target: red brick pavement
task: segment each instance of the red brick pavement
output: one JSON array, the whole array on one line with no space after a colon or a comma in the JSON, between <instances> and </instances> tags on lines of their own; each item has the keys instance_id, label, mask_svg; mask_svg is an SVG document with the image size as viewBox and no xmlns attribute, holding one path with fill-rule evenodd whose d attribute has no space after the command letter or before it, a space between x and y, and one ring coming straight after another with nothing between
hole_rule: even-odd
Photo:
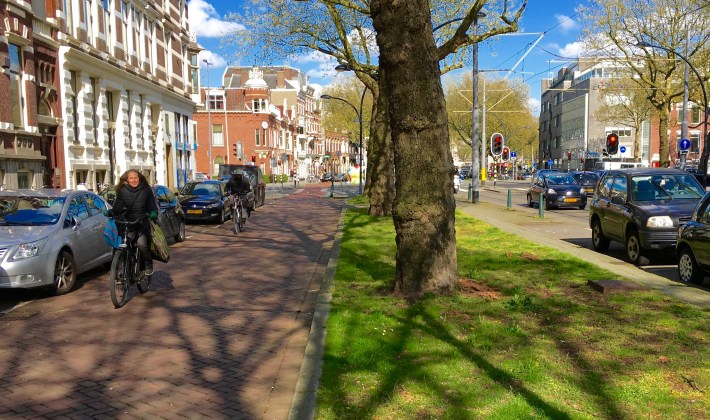
<instances>
[{"instance_id":1,"label":"red brick pavement","mask_svg":"<svg viewBox=\"0 0 710 420\"><path fill-rule=\"evenodd\" d=\"M134 296L122 309L114 309L109 299L106 271L90 272L85 283L68 295L37 300L14 311L0 319L0 418L208 418L287 419L311 323L314 305L333 244L343 201L326 197L321 189L311 187L271 202L252 214L245 232L235 236L228 221L224 226L188 225L188 241L173 246L170 264L156 263L156 273L151 292Z\"/></svg>"}]
</instances>

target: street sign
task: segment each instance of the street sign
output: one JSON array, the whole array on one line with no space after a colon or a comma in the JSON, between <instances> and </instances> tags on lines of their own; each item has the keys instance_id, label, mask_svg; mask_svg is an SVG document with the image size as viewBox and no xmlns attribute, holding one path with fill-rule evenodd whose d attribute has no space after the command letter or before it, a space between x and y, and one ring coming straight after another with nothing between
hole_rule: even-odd
<instances>
[{"instance_id":1,"label":"street sign","mask_svg":"<svg viewBox=\"0 0 710 420\"><path fill-rule=\"evenodd\" d=\"M626 152L626 148L625 146L621 146L619 150L620 150L621 153L625 153Z\"/></svg>"},{"instance_id":2,"label":"street sign","mask_svg":"<svg viewBox=\"0 0 710 420\"><path fill-rule=\"evenodd\" d=\"M679 143L679 147L681 151L687 151L690 149L691 143L689 139L685 138L682 138Z\"/></svg>"},{"instance_id":3,"label":"street sign","mask_svg":"<svg viewBox=\"0 0 710 420\"><path fill-rule=\"evenodd\" d=\"M512 158L516 158L516 153L515 151L511 151L510 153L510 157Z\"/></svg>"}]
</instances>

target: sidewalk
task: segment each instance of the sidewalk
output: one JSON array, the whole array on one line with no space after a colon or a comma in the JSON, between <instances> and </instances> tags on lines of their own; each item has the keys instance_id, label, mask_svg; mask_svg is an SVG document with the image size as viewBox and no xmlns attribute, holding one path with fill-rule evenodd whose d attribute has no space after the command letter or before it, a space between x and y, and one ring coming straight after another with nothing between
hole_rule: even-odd
<instances>
[{"instance_id":1,"label":"sidewalk","mask_svg":"<svg viewBox=\"0 0 710 420\"><path fill-rule=\"evenodd\" d=\"M579 226L571 224L568 218L561 217L553 212L546 212L545 217L541 219L535 215L493 204L480 200L476 205L466 200L466 196L457 197L457 209L475 218L497 227L502 230L516 235L536 243L543 245L571 254L615 273L620 277L609 280L627 279L644 285L685 302L705 308L710 307L710 293L694 286L676 282L649 272L610 256L575 244L580 238Z\"/></svg>"}]
</instances>

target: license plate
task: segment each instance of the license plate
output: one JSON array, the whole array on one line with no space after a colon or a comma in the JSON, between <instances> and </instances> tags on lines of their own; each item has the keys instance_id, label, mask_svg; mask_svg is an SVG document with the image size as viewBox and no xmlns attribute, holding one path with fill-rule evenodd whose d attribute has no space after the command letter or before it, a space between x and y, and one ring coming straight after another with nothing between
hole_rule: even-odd
<instances>
[{"instance_id":1,"label":"license plate","mask_svg":"<svg viewBox=\"0 0 710 420\"><path fill-rule=\"evenodd\" d=\"M566 202L576 202L579 200L576 198L565 198L564 201L564 202L568 203Z\"/></svg>"},{"instance_id":2,"label":"license plate","mask_svg":"<svg viewBox=\"0 0 710 420\"><path fill-rule=\"evenodd\" d=\"M186 211L188 212L186 213L191 214L201 214L203 210L197 209L194 210L190 209Z\"/></svg>"}]
</instances>

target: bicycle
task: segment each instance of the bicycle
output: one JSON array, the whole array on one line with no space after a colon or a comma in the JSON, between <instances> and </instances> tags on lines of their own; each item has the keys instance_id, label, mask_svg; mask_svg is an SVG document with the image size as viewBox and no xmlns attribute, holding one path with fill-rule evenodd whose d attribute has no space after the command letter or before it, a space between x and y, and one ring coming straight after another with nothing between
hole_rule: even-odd
<instances>
[{"instance_id":1,"label":"bicycle","mask_svg":"<svg viewBox=\"0 0 710 420\"><path fill-rule=\"evenodd\" d=\"M238 234L239 232L244 230L244 225L247 219L243 217L246 210L243 201L243 197L239 194L233 194L232 209L231 216L234 226L235 234Z\"/></svg>"},{"instance_id":2,"label":"bicycle","mask_svg":"<svg viewBox=\"0 0 710 420\"><path fill-rule=\"evenodd\" d=\"M114 251L113 259L111 265L109 281L109 287L111 299L115 308L119 308L127 303L130 285L135 284L142 295L147 292L152 279L152 275L145 275L145 271L140 251L137 245L138 232L128 232L129 226L134 226L143 221L140 219L132 222L115 220L118 226L124 226L124 233L121 244Z\"/></svg>"}]
</instances>

